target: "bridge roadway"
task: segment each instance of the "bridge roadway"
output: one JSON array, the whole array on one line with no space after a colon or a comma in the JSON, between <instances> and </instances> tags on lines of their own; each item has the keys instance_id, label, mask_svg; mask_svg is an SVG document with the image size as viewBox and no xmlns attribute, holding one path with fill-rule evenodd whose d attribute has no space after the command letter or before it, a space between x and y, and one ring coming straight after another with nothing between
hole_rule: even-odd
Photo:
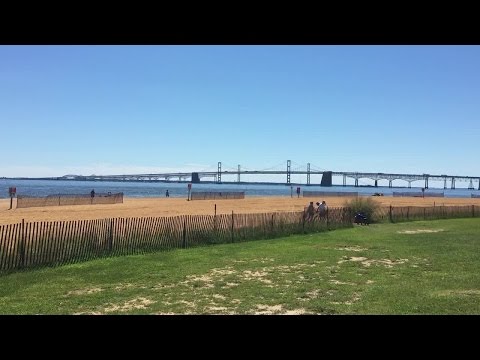
<instances>
[{"instance_id":1,"label":"bridge roadway","mask_svg":"<svg viewBox=\"0 0 480 360\"><path fill-rule=\"evenodd\" d=\"M51 180L70 180L103 181L176 181L192 181L194 174L198 174L198 180L205 178L212 178L215 183L222 183L222 176L227 175L236 175L239 183L241 175L286 175L286 180L285 184L290 184L290 175L307 175L306 185L311 185L310 180L310 175L323 175L330 172L332 176L339 176L343 177L343 186L346 186L346 178L353 178L355 181L354 186L359 186L358 179L367 178L375 181L375 187L380 179L389 181L389 187L393 187L393 180L403 180L408 182L409 189L413 181L424 181L424 187L428 188L429 180L440 181L444 181L444 189L447 189L447 182L450 182L450 187L454 190L456 181L469 181L469 189L474 189L473 182L478 182L478 188L480 191L480 177L469 176L449 175L415 174L402 174L361 172L325 171L272 170L250 171L245 170L237 171L222 171L219 167L219 171L188 172L168 173L146 174L114 175L92 175L88 176L72 175L66 175L61 177L51 178L41 178Z\"/></svg>"}]
</instances>

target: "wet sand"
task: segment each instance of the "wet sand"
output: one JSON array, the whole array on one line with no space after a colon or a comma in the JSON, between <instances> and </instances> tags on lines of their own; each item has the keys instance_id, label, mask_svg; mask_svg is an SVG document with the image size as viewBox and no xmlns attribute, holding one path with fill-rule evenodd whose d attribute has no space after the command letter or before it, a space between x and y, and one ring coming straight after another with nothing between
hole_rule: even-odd
<instances>
[{"instance_id":1,"label":"wet sand","mask_svg":"<svg viewBox=\"0 0 480 360\"><path fill-rule=\"evenodd\" d=\"M217 214L236 213L257 213L295 211L302 211L309 201L316 201L326 200L328 207L336 207L343 206L348 197L299 198L281 197L248 197L244 199L228 200L200 200L188 201L183 198L124 198L124 204L91 205L57 206L15 209L16 204L14 199L14 209L8 211L10 203L10 199L0 199L0 225L20 222L23 218L26 222L43 221L80 220L127 217L159 217L183 215L200 215L204 214L215 215L215 203ZM436 198L398 197L382 196L384 197L369 197L383 206L434 206L465 205L480 205L480 198Z\"/></svg>"}]
</instances>

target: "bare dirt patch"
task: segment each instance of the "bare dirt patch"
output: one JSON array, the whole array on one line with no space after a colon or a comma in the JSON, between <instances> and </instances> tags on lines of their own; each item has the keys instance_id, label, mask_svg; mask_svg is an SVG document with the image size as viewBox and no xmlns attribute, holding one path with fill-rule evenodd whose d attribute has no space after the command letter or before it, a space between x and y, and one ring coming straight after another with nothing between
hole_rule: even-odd
<instances>
[{"instance_id":1,"label":"bare dirt patch","mask_svg":"<svg viewBox=\"0 0 480 360\"><path fill-rule=\"evenodd\" d=\"M255 315L262 315L280 313L283 309L282 305L273 305L273 306L258 304L260 305L256 305L257 311L254 312Z\"/></svg>"},{"instance_id":2,"label":"bare dirt patch","mask_svg":"<svg viewBox=\"0 0 480 360\"><path fill-rule=\"evenodd\" d=\"M429 233L433 233L442 232L445 230L443 229L418 229L416 230L409 230L397 231L397 233L404 234L412 234Z\"/></svg>"},{"instance_id":3,"label":"bare dirt patch","mask_svg":"<svg viewBox=\"0 0 480 360\"><path fill-rule=\"evenodd\" d=\"M112 304L104 309L105 312L114 312L116 311L125 312L136 309L145 309L150 305L156 302L146 298L140 297L125 302L124 304L120 305Z\"/></svg>"},{"instance_id":4,"label":"bare dirt patch","mask_svg":"<svg viewBox=\"0 0 480 360\"><path fill-rule=\"evenodd\" d=\"M369 259L365 258L367 257L344 257L343 260L338 261L337 264L340 264L348 261L355 262L362 262Z\"/></svg>"},{"instance_id":5,"label":"bare dirt patch","mask_svg":"<svg viewBox=\"0 0 480 360\"><path fill-rule=\"evenodd\" d=\"M207 312L225 312L229 310L227 307L223 307L211 306L206 308Z\"/></svg>"},{"instance_id":6,"label":"bare dirt patch","mask_svg":"<svg viewBox=\"0 0 480 360\"><path fill-rule=\"evenodd\" d=\"M268 272L262 271L256 271L246 270L241 274L241 278L245 280L257 280L263 283L268 284L272 284L272 281L268 279L265 279L266 276L268 276Z\"/></svg>"},{"instance_id":7,"label":"bare dirt patch","mask_svg":"<svg viewBox=\"0 0 480 360\"><path fill-rule=\"evenodd\" d=\"M288 310L283 313L283 315L299 315L306 314L306 310L302 308L298 309Z\"/></svg>"},{"instance_id":8,"label":"bare dirt patch","mask_svg":"<svg viewBox=\"0 0 480 360\"><path fill-rule=\"evenodd\" d=\"M338 285L356 285L355 283L347 282L343 282L336 280L333 279L329 281L332 283Z\"/></svg>"},{"instance_id":9,"label":"bare dirt patch","mask_svg":"<svg viewBox=\"0 0 480 360\"><path fill-rule=\"evenodd\" d=\"M225 286L221 287L224 288L231 288L241 285L238 283L227 282Z\"/></svg>"},{"instance_id":10,"label":"bare dirt patch","mask_svg":"<svg viewBox=\"0 0 480 360\"><path fill-rule=\"evenodd\" d=\"M113 289L118 291L133 287L135 286L135 285L128 283L124 284L122 284L115 287L115 288Z\"/></svg>"},{"instance_id":11,"label":"bare dirt patch","mask_svg":"<svg viewBox=\"0 0 480 360\"><path fill-rule=\"evenodd\" d=\"M357 293L353 293L353 294L352 298L344 302L331 302L331 304L342 305L353 305L353 304L361 299L360 295Z\"/></svg>"},{"instance_id":12,"label":"bare dirt patch","mask_svg":"<svg viewBox=\"0 0 480 360\"><path fill-rule=\"evenodd\" d=\"M362 248L358 246L353 246L349 247L345 247L335 248L335 250L346 251L350 251L357 252L366 251L369 249L365 248Z\"/></svg>"},{"instance_id":13,"label":"bare dirt patch","mask_svg":"<svg viewBox=\"0 0 480 360\"><path fill-rule=\"evenodd\" d=\"M95 312L94 311L90 312L83 312L73 313L73 315L101 315L103 314L99 312Z\"/></svg>"},{"instance_id":14,"label":"bare dirt patch","mask_svg":"<svg viewBox=\"0 0 480 360\"><path fill-rule=\"evenodd\" d=\"M71 295L78 296L85 295L100 292L104 290L104 289L98 287L96 288L90 288L75 290L71 291L66 294L66 296L73 296Z\"/></svg>"},{"instance_id":15,"label":"bare dirt patch","mask_svg":"<svg viewBox=\"0 0 480 360\"><path fill-rule=\"evenodd\" d=\"M388 268L392 268L393 266L402 264L409 261L407 260L409 259L399 259L395 260L387 259L370 259L363 257L344 257L343 260L338 261L337 263L340 264L348 261L355 262L361 262L361 264L365 267L369 267L373 264L377 264L382 265Z\"/></svg>"}]
</instances>

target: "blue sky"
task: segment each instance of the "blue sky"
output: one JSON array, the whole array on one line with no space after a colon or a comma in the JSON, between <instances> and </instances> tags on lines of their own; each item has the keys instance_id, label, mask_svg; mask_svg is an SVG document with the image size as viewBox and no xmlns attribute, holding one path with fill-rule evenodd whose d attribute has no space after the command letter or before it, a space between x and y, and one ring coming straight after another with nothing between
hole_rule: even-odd
<instances>
[{"instance_id":1,"label":"blue sky","mask_svg":"<svg viewBox=\"0 0 480 360\"><path fill-rule=\"evenodd\" d=\"M240 164L246 169L286 168L286 159L292 160L293 169L306 168L306 163L319 170L448 174L480 176L479 150L480 128L480 46L0 46L0 121L2 130L0 176L61 176L67 174L106 174L204 170L215 169L219 160L227 171Z\"/></svg>"}]
</instances>

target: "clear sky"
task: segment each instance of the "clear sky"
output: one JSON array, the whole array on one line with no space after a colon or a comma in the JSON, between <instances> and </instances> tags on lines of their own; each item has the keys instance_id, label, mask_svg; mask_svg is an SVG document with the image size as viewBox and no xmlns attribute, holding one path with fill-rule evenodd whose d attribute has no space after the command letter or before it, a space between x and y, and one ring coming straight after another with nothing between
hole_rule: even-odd
<instances>
[{"instance_id":1,"label":"clear sky","mask_svg":"<svg viewBox=\"0 0 480 360\"><path fill-rule=\"evenodd\" d=\"M222 161L224 170L235 169L238 163L246 170L285 169L287 159L292 160L292 169L305 169L308 162L316 170L421 173L480 176L480 46L0 46L0 122L2 130L0 176L61 176L67 174L109 174L204 170L216 169L217 161Z\"/></svg>"}]
</instances>

